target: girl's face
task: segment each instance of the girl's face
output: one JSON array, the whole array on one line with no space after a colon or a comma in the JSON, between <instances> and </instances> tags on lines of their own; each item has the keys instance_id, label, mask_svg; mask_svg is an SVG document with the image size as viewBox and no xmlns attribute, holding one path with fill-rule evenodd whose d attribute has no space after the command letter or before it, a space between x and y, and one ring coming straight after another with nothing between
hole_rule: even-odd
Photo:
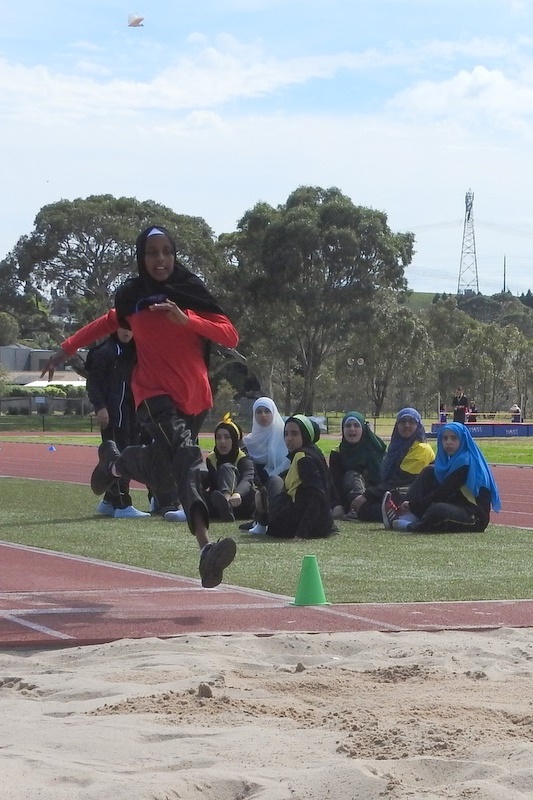
<instances>
[{"instance_id":1,"label":"girl's face","mask_svg":"<svg viewBox=\"0 0 533 800\"><path fill-rule=\"evenodd\" d=\"M442 434L441 440L442 446L446 454L450 456L456 453L460 446L460 439L453 431L449 430L444 430Z\"/></svg>"},{"instance_id":2,"label":"girl's face","mask_svg":"<svg viewBox=\"0 0 533 800\"><path fill-rule=\"evenodd\" d=\"M407 439L411 437L415 432L417 428L417 422L413 418L409 416L405 416L398 421L397 425L397 429L400 436Z\"/></svg>"},{"instance_id":3,"label":"girl's face","mask_svg":"<svg viewBox=\"0 0 533 800\"><path fill-rule=\"evenodd\" d=\"M174 270L174 252L172 244L166 236L161 234L155 234L148 237L146 241L144 261L146 270L152 279L162 282L166 282Z\"/></svg>"},{"instance_id":4,"label":"girl's face","mask_svg":"<svg viewBox=\"0 0 533 800\"><path fill-rule=\"evenodd\" d=\"M303 439L301 431L297 423L293 422L287 422L285 426L284 439L285 437L285 443L289 452L293 452L303 447Z\"/></svg>"},{"instance_id":5,"label":"girl's face","mask_svg":"<svg viewBox=\"0 0 533 800\"><path fill-rule=\"evenodd\" d=\"M350 419L345 422L343 427L343 431L344 437L346 441L352 444L358 443L361 439L363 431L362 427L358 420L354 419Z\"/></svg>"},{"instance_id":6,"label":"girl's face","mask_svg":"<svg viewBox=\"0 0 533 800\"><path fill-rule=\"evenodd\" d=\"M230 435L228 431L221 428L216 432L215 437L216 448L218 452L222 455L228 455L232 448L232 440Z\"/></svg>"},{"instance_id":7,"label":"girl's face","mask_svg":"<svg viewBox=\"0 0 533 800\"><path fill-rule=\"evenodd\" d=\"M273 420L273 413L269 409L264 406L258 406L256 409L254 414L256 422L262 427L267 427L271 425Z\"/></svg>"}]
</instances>

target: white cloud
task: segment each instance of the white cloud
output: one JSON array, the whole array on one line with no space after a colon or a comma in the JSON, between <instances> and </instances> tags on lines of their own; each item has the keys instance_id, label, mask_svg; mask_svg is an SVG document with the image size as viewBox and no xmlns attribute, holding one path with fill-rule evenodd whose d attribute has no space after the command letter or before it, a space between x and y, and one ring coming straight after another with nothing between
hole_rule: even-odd
<instances>
[{"instance_id":1,"label":"white cloud","mask_svg":"<svg viewBox=\"0 0 533 800\"><path fill-rule=\"evenodd\" d=\"M364 33L362 14L353 19L353 50L346 36L338 52L333 29L310 27L307 13L292 21L295 46L291 48L289 11L298 8L303 15L308 0L273 4L290 30L282 43L256 20L249 0L241 15L221 17L223 28L207 29L211 20L188 9L187 23L176 23L169 39L151 34L163 17L157 15L142 29L132 39L121 18L110 37L69 30L63 45L43 46L43 54L0 63L0 103L5 184L18 188L1 199L0 257L33 227L33 218L44 204L102 193L152 199L185 214L202 215L217 233L233 229L238 219L258 201L281 204L299 184L337 186L357 203L385 211L394 230L415 230L417 255L407 274L417 289L453 292L457 285L465 190L474 189L480 282L500 284L503 255L507 254L508 275L528 289L533 237L529 238L533 163L530 123L533 100L533 61L525 24L513 35L497 28L477 34L483 20L462 16L462 36L456 40L435 38L435 30L420 17L416 33L392 17L396 3L373 0L364 10L370 16L375 8L386 15ZM351 3L334 2L335 10L350 13ZM231 0L223 7L230 13L242 0ZM405 13L422 5L406 0ZM245 34L239 26L242 17L250 24Z\"/></svg>"},{"instance_id":2,"label":"white cloud","mask_svg":"<svg viewBox=\"0 0 533 800\"><path fill-rule=\"evenodd\" d=\"M471 123L476 127L485 127L490 120L497 129L513 130L528 133L526 125L533 113L533 83L531 74L525 73L517 79L509 79L499 70L489 70L482 66L476 66L470 71L462 70L446 81L424 81L404 91L399 92L389 103L390 109L398 109L413 116L462 119Z\"/></svg>"}]
</instances>

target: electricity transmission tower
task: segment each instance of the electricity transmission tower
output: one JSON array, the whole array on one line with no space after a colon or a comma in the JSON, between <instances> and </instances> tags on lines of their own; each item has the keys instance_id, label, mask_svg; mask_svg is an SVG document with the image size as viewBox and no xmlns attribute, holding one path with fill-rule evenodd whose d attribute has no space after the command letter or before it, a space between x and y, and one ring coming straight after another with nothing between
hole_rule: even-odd
<instances>
[{"instance_id":1,"label":"electricity transmission tower","mask_svg":"<svg viewBox=\"0 0 533 800\"><path fill-rule=\"evenodd\" d=\"M465 196L465 213L462 245L457 294L479 293L479 287L475 241L473 203L474 197L473 191L468 190Z\"/></svg>"}]
</instances>

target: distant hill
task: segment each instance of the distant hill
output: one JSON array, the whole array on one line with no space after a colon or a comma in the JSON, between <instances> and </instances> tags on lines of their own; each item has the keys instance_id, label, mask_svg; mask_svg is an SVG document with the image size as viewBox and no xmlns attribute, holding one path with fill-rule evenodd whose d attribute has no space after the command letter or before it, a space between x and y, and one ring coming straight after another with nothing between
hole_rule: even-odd
<instances>
[{"instance_id":1,"label":"distant hill","mask_svg":"<svg viewBox=\"0 0 533 800\"><path fill-rule=\"evenodd\" d=\"M435 296L436 292L413 292L410 296L407 302L407 306L415 313L430 307Z\"/></svg>"}]
</instances>

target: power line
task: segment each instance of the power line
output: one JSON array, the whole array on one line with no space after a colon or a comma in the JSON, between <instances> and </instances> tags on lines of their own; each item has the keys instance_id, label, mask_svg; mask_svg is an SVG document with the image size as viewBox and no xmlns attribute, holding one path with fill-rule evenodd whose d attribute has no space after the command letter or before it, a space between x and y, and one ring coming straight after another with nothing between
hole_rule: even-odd
<instances>
[{"instance_id":1,"label":"power line","mask_svg":"<svg viewBox=\"0 0 533 800\"><path fill-rule=\"evenodd\" d=\"M480 227L488 229L498 233L502 233L520 238L524 238L533 239L533 230L528 230L515 228L508 226L504 226L497 223L477 220L476 224L478 228ZM457 220L445 222L424 224L424 225L407 226L406 230L416 233L418 231L428 231L444 229L458 228L463 224L463 220Z\"/></svg>"}]
</instances>

